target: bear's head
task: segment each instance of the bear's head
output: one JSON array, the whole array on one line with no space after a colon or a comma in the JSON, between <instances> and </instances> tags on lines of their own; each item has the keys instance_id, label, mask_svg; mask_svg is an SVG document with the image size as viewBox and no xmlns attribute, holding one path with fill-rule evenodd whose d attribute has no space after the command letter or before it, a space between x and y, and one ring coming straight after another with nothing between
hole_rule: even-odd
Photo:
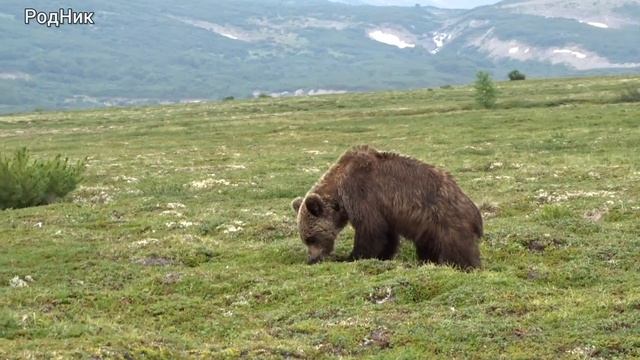
<instances>
[{"instance_id":1,"label":"bear's head","mask_svg":"<svg viewBox=\"0 0 640 360\"><path fill-rule=\"evenodd\" d=\"M315 193L310 193L304 199L300 197L296 198L291 204L294 210L297 214L297 222L300 235L303 242L307 247L309 256L308 261L309 264L317 263L333 252L335 240L338 234L347 225L347 216L345 211L338 201L324 199Z\"/></svg>"}]
</instances>

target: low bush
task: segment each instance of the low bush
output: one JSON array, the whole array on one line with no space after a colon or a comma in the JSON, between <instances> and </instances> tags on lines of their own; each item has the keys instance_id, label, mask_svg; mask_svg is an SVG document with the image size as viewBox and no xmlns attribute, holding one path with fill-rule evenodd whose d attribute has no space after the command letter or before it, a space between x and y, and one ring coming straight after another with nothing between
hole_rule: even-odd
<instances>
[{"instance_id":1,"label":"low bush","mask_svg":"<svg viewBox=\"0 0 640 360\"><path fill-rule=\"evenodd\" d=\"M0 209L15 208L22 208L49 204L63 197L74 189L81 180L85 165L85 160L79 161L74 164L70 164L68 159L58 155L49 160L32 160L26 148L21 148L11 156L0 155Z\"/></svg>"},{"instance_id":2,"label":"low bush","mask_svg":"<svg viewBox=\"0 0 640 360\"><path fill-rule=\"evenodd\" d=\"M524 80L526 79L526 75L522 73L517 70L512 70L514 71L509 72L508 77L511 81Z\"/></svg>"},{"instance_id":3,"label":"low bush","mask_svg":"<svg viewBox=\"0 0 640 360\"><path fill-rule=\"evenodd\" d=\"M630 85L624 88L619 96L620 101L623 102L640 102L640 85Z\"/></svg>"}]
</instances>

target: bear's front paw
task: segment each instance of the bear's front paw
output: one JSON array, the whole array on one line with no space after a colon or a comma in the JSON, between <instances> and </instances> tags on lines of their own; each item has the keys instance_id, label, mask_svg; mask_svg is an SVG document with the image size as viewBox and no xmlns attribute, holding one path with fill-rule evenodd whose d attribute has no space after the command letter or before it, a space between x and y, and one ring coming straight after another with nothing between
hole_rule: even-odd
<instances>
[{"instance_id":1,"label":"bear's front paw","mask_svg":"<svg viewBox=\"0 0 640 360\"><path fill-rule=\"evenodd\" d=\"M351 254L350 254L346 256L339 256L337 255L333 257L333 260L336 262L352 262L356 260L356 258Z\"/></svg>"}]
</instances>

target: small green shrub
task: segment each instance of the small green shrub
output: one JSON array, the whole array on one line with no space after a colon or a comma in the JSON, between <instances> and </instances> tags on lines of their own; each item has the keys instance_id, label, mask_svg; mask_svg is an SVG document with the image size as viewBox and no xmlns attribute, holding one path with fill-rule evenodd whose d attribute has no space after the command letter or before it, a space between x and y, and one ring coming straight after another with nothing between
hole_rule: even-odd
<instances>
[{"instance_id":1,"label":"small green shrub","mask_svg":"<svg viewBox=\"0 0 640 360\"><path fill-rule=\"evenodd\" d=\"M511 81L525 80L526 79L526 75L522 73L517 70L512 70L514 71L509 72L508 77Z\"/></svg>"},{"instance_id":2,"label":"small green shrub","mask_svg":"<svg viewBox=\"0 0 640 360\"><path fill-rule=\"evenodd\" d=\"M12 313L7 309L2 309L0 312L0 339L6 339L11 340L15 338L19 334L21 327L18 321Z\"/></svg>"},{"instance_id":3,"label":"small green shrub","mask_svg":"<svg viewBox=\"0 0 640 360\"><path fill-rule=\"evenodd\" d=\"M640 85L629 85L624 88L619 96L619 100L622 102L640 102Z\"/></svg>"},{"instance_id":4,"label":"small green shrub","mask_svg":"<svg viewBox=\"0 0 640 360\"><path fill-rule=\"evenodd\" d=\"M182 183L172 181L165 178L150 177L146 177L141 180L137 185L138 190L142 191L145 196L153 196L157 197L164 196L174 196L183 194L186 190Z\"/></svg>"},{"instance_id":5,"label":"small green shrub","mask_svg":"<svg viewBox=\"0 0 640 360\"><path fill-rule=\"evenodd\" d=\"M476 76L476 80L474 86L476 93L476 102L483 107L488 109L495 107L496 102L497 98L497 90L493 82L489 73L483 71L479 71Z\"/></svg>"},{"instance_id":6,"label":"small green shrub","mask_svg":"<svg viewBox=\"0 0 640 360\"><path fill-rule=\"evenodd\" d=\"M557 221L571 217L572 213L570 209L564 206L560 205L546 205L540 209L537 218L540 220L550 222Z\"/></svg>"},{"instance_id":7,"label":"small green shrub","mask_svg":"<svg viewBox=\"0 0 640 360\"><path fill-rule=\"evenodd\" d=\"M75 164L70 164L67 158L63 158L59 155L47 161L32 160L26 148L21 148L14 153L13 157L5 156L0 153L0 209L29 207L49 204L63 197L76 188L77 184L82 180L82 173L85 167L85 160L79 161Z\"/></svg>"}]
</instances>

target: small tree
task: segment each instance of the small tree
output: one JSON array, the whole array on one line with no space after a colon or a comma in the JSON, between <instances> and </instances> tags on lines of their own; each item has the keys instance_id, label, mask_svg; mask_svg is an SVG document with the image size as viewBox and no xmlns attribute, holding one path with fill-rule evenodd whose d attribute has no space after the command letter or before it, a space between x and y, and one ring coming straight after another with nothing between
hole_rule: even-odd
<instances>
[{"instance_id":1,"label":"small tree","mask_svg":"<svg viewBox=\"0 0 640 360\"><path fill-rule=\"evenodd\" d=\"M523 80L527 79L526 78L525 74L522 73L517 70L512 70L514 71L509 72L508 76L511 81Z\"/></svg>"},{"instance_id":2,"label":"small tree","mask_svg":"<svg viewBox=\"0 0 640 360\"><path fill-rule=\"evenodd\" d=\"M476 80L474 85L476 92L476 102L483 107L488 109L494 107L496 103L497 95L497 90L493 82L489 73L483 71L479 71L476 76Z\"/></svg>"},{"instance_id":3,"label":"small tree","mask_svg":"<svg viewBox=\"0 0 640 360\"><path fill-rule=\"evenodd\" d=\"M67 158L63 159L60 155L48 160L32 160L26 148L21 148L14 153L13 157L0 155L0 209L15 208L21 208L49 204L63 197L74 189L82 179L82 173L85 167L85 161L79 161L74 164L69 162Z\"/></svg>"}]
</instances>

